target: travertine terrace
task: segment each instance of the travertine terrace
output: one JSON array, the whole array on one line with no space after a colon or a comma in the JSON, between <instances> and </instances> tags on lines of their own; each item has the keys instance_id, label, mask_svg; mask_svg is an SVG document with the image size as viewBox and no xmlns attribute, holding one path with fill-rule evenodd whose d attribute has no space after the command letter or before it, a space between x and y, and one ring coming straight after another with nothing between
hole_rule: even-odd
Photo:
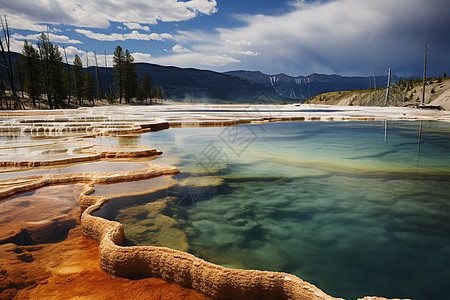
<instances>
[{"instance_id":1,"label":"travertine terrace","mask_svg":"<svg viewBox=\"0 0 450 300\"><path fill-rule=\"evenodd\" d=\"M335 299L314 286L290 274L273 272L231 269L212 264L187 253L162 247L124 247L125 237L122 224L91 215L110 198L91 195L94 190L94 184L146 179L158 176L175 174L179 172L175 167L163 167L147 162L127 170L104 171L88 170L75 172L49 173L43 167L59 165L63 166L102 160L116 161L120 159L130 162L137 158L150 157L161 154L158 150L144 147L124 146L102 146L88 143L83 139L100 135L126 136L173 127L204 126L221 126L278 121L402 120L429 120L450 121L450 113L445 111L435 111L401 108L338 107L307 105L241 105L237 106L219 105L168 105L144 107L102 107L73 110L38 111L8 111L0 113L0 136L17 137L15 142L5 141L0 146L0 165L3 169L0 185L0 196L3 198L53 185L83 183L84 187L78 200L81 211L81 227L85 236L100 243L99 263L103 271L114 275L126 277L158 277L181 286L199 291L214 299ZM18 235L23 233L11 231L10 235L1 236L4 243L14 243ZM37 225L62 221L56 218ZM40 226L44 230L48 230L49 226ZM379 299L371 296L364 299Z\"/></svg>"},{"instance_id":2,"label":"travertine terrace","mask_svg":"<svg viewBox=\"0 0 450 300\"><path fill-rule=\"evenodd\" d=\"M179 104L171 105L132 107L122 107L118 106L86 108L74 110L33 111L4 111L0 113L0 131L3 135L8 134L55 137L59 136L92 134L97 135L115 135L137 133L162 129L170 127L207 126L224 126L255 122L284 121L326 121L365 120L425 120L450 121L450 112L396 107L367 107L345 106L308 105L200 105Z\"/></svg>"}]
</instances>

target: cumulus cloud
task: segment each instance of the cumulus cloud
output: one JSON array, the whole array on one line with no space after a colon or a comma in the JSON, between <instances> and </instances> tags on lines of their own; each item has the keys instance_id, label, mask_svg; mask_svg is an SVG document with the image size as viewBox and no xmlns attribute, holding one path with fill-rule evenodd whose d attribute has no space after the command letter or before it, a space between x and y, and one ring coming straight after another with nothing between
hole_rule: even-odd
<instances>
[{"instance_id":1,"label":"cumulus cloud","mask_svg":"<svg viewBox=\"0 0 450 300\"><path fill-rule=\"evenodd\" d=\"M82 42L78 40L71 39L68 37L64 35L56 35L52 33L49 33L49 37L50 41L56 43L75 44L81 44ZM25 36L18 34L13 34L12 37L18 40L30 40L28 41L38 40L39 35L41 34L32 34Z\"/></svg>"},{"instance_id":2,"label":"cumulus cloud","mask_svg":"<svg viewBox=\"0 0 450 300\"><path fill-rule=\"evenodd\" d=\"M147 41L152 40L161 41L165 39L170 39L174 37L170 34L166 33L159 34L157 33L145 34L139 33L138 31L134 30L130 33L121 34L119 33L104 34L100 33L96 33L90 30L80 29L76 29L75 31L88 37L95 40L104 41L114 41L137 40L145 40Z\"/></svg>"},{"instance_id":3,"label":"cumulus cloud","mask_svg":"<svg viewBox=\"0 0 450 300\"><path fill-rule=\"evenodd\" d=\"M65 48L69 63L72 64L76 54L81 58L84 67L86 67L87 63L91 66L95 65L95 56L97 56L97 62L100 67L106 67L104 66L113 67L113 55L109 54L105 56L103 53L87 52L78 48L74 46L70 46ZM134 57L134 62L150 62L152 57L151 54L139 52L133 52L130 54ZM59 49L62 51L64 49ZM64 55L64 53L61 54Z\"/></svg>"},{"instance_id":4,"label":"cumulus cloud","mask_svg":"<svg viewBox=\"0 0 450 300\"><path fill-rule=\"evenodd\" d=\"M174 46L173 46L171 51L177 53L189 53L192 51L190 50L186 48L185 48L179 44L178 44Z\"/></svg>"},{"instance_id":5,"label":"cumulus cloud","mask_svg":"<svg viewBox=\"0 0 450 300\"><path fill-rule=\"evenodd\" d=\"M152 56L150 55L152 54L145 53L135 52L131 54L133 56L134 60L134 62L149 62Z\"/></svg>"},{"instance_id":6,"label":"cumulus cloud","mask_svg":"<svg viewBox=\"0 0 450 300\"><path fill-rule=\"evenodd\" d=\"M11 36L10 43L11 51L19 53L21 53L23 49L24 41L22 40L18 40Z\"/></svg>"},{"instance_id":7,"label":"cumulus cloud","mask_svg":"<svg viewBox=\"0 0 450 300\"><path fill-rule=\"evenodd\" d=\"M253 52L255 51L245 50L231 50L230 52L234 54L239 54L249 56L256 56L260 54L261 53Z\"/></svg>"},{"instance_id":8,"label":"cumulus cloud","mask_svg":"<svg viewBox=\"0 0 450 300\"><path fill-rule=\"evenodd\" d=\"M150 31L150 28L147 26L142 26L141 24L132 22L125 22L124 25L128 27L130 29L137 29L146 31Z\"/></svg>"},{"instance_id":9,"label":"cumulus cloud","mask_svg":"<svg viewBox=\"0 0 450 300\"><path fill-rule=\"evenodd\" d=\"M167 22L174 21L182 21L191 19L195 17L199 14L211 15L217 11L217 2L214 0L194 0L188 1L166 0L145 0L123 1L97 0L77 0L73 1L57 0L52 1L44 0L16 0L12 1L3 1L0 10L0 14L7 14L14 28L43 31L41 24L45 23L52 24L65 24L80 27L103 28L108 28L111 21L123 23L146 24L155 24L159 21ZM28 20L29 24L25 27L20 27L21 20Z\"/></svg>"},{"instance_id":10,"label":"cumulus cloud","mask_svg":"<svg viewBox=\"0 0 450 300\"><path fill-rule=\"evenodd\" d=\"M201 58L200 64L208 66L223 66L227 65L231 63L236 63L241 61L227 55L214 55L212 56L205 56Z\"/></svg>"}]
</instances>

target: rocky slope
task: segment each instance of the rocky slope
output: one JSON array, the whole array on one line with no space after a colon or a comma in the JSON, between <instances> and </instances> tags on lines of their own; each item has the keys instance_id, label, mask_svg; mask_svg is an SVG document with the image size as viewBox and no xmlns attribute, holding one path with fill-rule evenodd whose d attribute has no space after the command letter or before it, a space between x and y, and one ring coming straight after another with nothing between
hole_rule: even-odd
<instances>
[{"instance_id":1,"label":"rocky slope","mask_svg":"<svg viewBox=\"0 0 450 300\"><path fill-rule=\"evenodd\" d=\"M375 100L375 94L373 90L343 91L325 93L312 97L304 103L349 106L359 105L357 106L372 105L379 106L384 105L386 94L386 88L377 89ZM431 80L431 83L427 83L425 90L425 103L434 106L439 106L445 110L450 110L450 78L443 78L440 83L438 79ZM413 84L412 88L408 90L400 89L395 86L391 89L388 105L395 106L401 106L414 105L422 102L422 84L418 82Z\"/></svg>"}]
</instances>

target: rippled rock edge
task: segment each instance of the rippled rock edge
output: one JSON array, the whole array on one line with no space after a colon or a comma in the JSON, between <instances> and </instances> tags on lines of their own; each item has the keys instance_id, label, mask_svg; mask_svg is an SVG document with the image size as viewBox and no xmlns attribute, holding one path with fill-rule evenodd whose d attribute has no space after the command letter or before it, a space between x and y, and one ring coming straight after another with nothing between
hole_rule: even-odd
<instances>
[{"instance_id":1,"label":"rippled rock edge","mask_svg":"<svg viewBox=\"0 0 450 300\"><path fill-rule=\"evenodd\" d=\"M301 300L318 299L342 299L329 296L315 286L293 275L285 273L254 270L244 270L227 268L211 263L185 252L163 247L149 246L125 246L126 240L123 225L119 222L107 220L103 218L91 215L111 198L100 196L90 196L94 191L93 183L85 186L79 198L79 202L81 210L81 224L84 235L100 244L99 250L100 264L102 270L113 275L130 278L149 277L157 277L184 287L194 289L214 299L297 299ZM156 167L154 176L175 174L179 171L174 168L168 168ZM366 297L365 300L374 299L385 299L376 297Z\"/></svg>"},{"instance_id":2,"label":"rippled rock edge","mask_svg":"<svg viewBox=\"0 0 450 300\"><path fill-rule=\"evenodd\" d=\"M158 277L170 282L176 283L184 287L197 290L215 299L337 299L329 296L316 287L292 275L284 273L249 270L230 269L210 263L187 253L163 247L147 246L125 246L126 240L122 224L91 215L108 201L109 197L89 196L93 191L93 185L87 185L83 190L80 196L79 201L82 212L81 224L84 235L100 243L100 265L102 270L117 276L128 277L132 278L145 276ZM174 170L168 169L161 169L162 174L170 174Z\"/></svg>"},{"instance_id":3,"label":"rippled rock edge","mask_svg":"<svg viewBox=\"0 0 450 300\"><path fill-rule=\"evenodd\" d=\"M121 223L91 215L110 199L109 197L95 196L90 196L94 191L94 185L148 179L164 175L174 175L180 172L176 167L162 167L149 162L149 167L139 170L112 172L88 172L33 176L25 178L19 178L13 181L24 181L19 186L1 191L3 195L24 192L49 185L73 183L78 182L87 182L78 200L81 212L81 226L84 235L100 244L99 250L100 266L102 270L113 275L130 278L145 277L157 277L176 284L199 291L214 299L297 299L301 300L324 299L342 299L329 296L315 286L293 275L285 273L254 270L246 270L232 269L213 264L188 253L163 247L147 246L125 246L126 240L124 229ZM366 297L365 300L386 299L377 297Z\"/></svg>"},{"instance_id":4,"label":"rippled rock edge","mask_svg":"<svg viewBox=\"0 0 450 300\"><path fill-rule=\"evenodd\" d=\"M83 182L87 182L78 200L81 211L81 226L84 235L100 244L99 250L100 266L102 270L113 275L130 278L145 277L157 277L184 287L194 289L214 299L231 299L236 300L243 299L293 299L297 300L322 299L343 299L331 297L315 286L291 274L256 270L244 270L227 268L211 263L185 252L163 247L149 246L125 246L126 240L124 229L121 223L91 215L110 199L109 197L95 196L90 196L94 191L94 184L103 184L148 179L164 175L174 175L180 172L176 167L163 167L149 163L149 167L141 170L110 172L85 172L61 174L38 175L3 181L4 186L0 191L1 198L51 185ZM118 148L111 151L99 151L90 157L81 159L82 161L110 158L136 157L156 155L162 153L152 149L147 149L133 153L122 153ZM68 160L45 163L26 162L20 165L31 167L68 163ZM366 297L361 300L382 300L387 298L375 297ZM12 164L3 162L7 167Z\"/></svg>"}]
</instances>

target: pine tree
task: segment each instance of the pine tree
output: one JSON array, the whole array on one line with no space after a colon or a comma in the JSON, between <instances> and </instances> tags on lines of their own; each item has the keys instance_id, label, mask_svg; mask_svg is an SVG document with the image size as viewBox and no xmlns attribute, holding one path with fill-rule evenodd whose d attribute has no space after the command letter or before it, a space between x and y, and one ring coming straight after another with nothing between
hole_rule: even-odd
<instances>
[{"instance_id":1,"label":"pine tree","mask_svg":"<svg viewBox=\"0 0 450 300\"><path fill-rule=\"evenodd\" d=\"M135 97L138 84L137 83L137 77L134 64L133 65L134 59L127 48L125 52L125 56L123 72L124 72L123 77L126 103L130 103L130 100L134 97Z\"/></svg>"},{"instance_id":2,"label":"pine tree","mask_svg":"<svg viewBox=\"0 0 450 300\"><path fill-rule=\"evenodd\" d=\"M137 90L136 91L136 99L140 104L144 99L144 95L143 88L142 86L138 86Z\"/></svg>"},{"instance_id":3,"label":"pine tree","mask_svg":"<svg viewBox=\"0 0 450 300\"><path fill-rule=\"evenodd\" d=\"M68 75L67 71L64 67L63 59L60 51L58 46L50 43L51 46L50 51L50 89L53 94L54 104L56 108L62 108L66 106L64 101L67 97L68 91Z\"/></svg>"},{"instance_id":4,"label":"pine tree","mask_svg":"<svg viewBox=\"0 0 450 300\"><path fill-rule=\"evenodd\" d=\"M148 73L145 73L142 80L142 91L143 97L144 99L148 99L151 98L151 84L150 79Z\"/></svg>"},{"instance_id":5,"label":"pine tree","mask_svg":"<svg viewBox=\"0 0 450 300\"><path fill-rule=\"evenodd\" d=\"M22 52L22 64L24 65L25 73L24 88L33 102L33 105L36 106L36 101L42 93L44 89L43 84L42 71L41 64L39 56L39 52L25 39L24 46Z\"/></svg>"},{"instance_id":6,"label":"pine tree","mask_svg":"<svg viewBox=\"0 0 450 300\"><path fill-rule=\"evenodd\" d=\"M107 97L108 103L112 104L114 101L116 97L112 91L110 90L108 93Z\"/></svg>"},{"instance_id":7,"label":"pine tree","mask_svg":"<svg viewBox=\"0 0 450 300\"><path fill-rule=\"evenodd\" d=\"M94 78L88 71L85 76L84 83L84 94L87 100L89 101L94 105L95 86L95 83Z\"/></svg>"},{"instance_id":8,"label":"pine tree","mask_svg":"<svg viewBox=\"0 0 450 300\"><path fill-rule=\"evenodd\" d=\"M3 100L5 100L5 106L8 110L8 103L6 99L6 89L4 81L2 76L0 76L0 102L2 110L3 108Z\"/></svg>"},{"instance_id":9,"label":"pine tree","mask_svg":"<svg viewBox=\"0 0 450 300\"><path fill-rule=\"evenodd\" d=\"M119 98L119 103L122 103L122 100L124 92L124 66L125 56L123 50L119 45L115 49L113 59L113 70L115 70L114 75L113 73L114 79L114 83L117 87L118 94Z\"/></svg>"},{"instance_id":10,"label":"pine tree","mask_svg":"<svg viewBox=\"0 0 450 300\"><path fill-rule=\"evenodd\" d=\"M45 92L46 90L48 104L51 110L57 106L56 100L52 97L56 95L56 88L59 82L55 82L57 76L56 75L57 68L55 67L55 63L57 60L55 50L47 35L42 32L38 39L39 52L44 80Z\"/></svg>"},{"instance_id":11,"label":"pine tree","mask_svg":"<svg viewBox=\"0 0 450 300\"><path fill-rule=\"evenodd\" d=\"M16 63L15 67L14 72L16 76L15 78L17 79L22 98L24 98L24 93L25 75L25 67L20 59Z\"/></svg>"},{"instance_id":12,"label":"pine tree","mask_svg":"<svg viewBox=\"0 0 450 300\"><path fill-rule=\"evenodd\" d=\"M80 106L82 106L82 98L84 94L84 80L85 78L83 74L83 65L80 57L76 53L73 63L72 75L73 79L74 93L75 97L78 99L79 105Z\"/></svg>"},{"instance_id":13,"label":"pine tree","mask_svg":"<svg viewBox=\"0 0 450 300\"><path fill-rule=\"evenodd\" d=\"M6 96L6 87L2 76L0 76L0 97L2 98Z\"/></svg>"},{"instance_id":14,"label":"pine tree","mask_svg":"<svg viewBox=\"0 0 450 300\"><path fill-rule=\"evenodd\" d=\"M152 87L151 90L151 99L157 98L156 97L156 91L155 87Z\"/></svg>"},{"instance_id":15,"label":"pine tree","mask_svg":"<svg viewBox=\"0 0 450 300\"><path fill-rule=\"evenodd\" d=\"M158 99L162 99L162 91L161 86L158 86L157 92L156 94L156 98Z\"/></svg>"}]
</instances>

